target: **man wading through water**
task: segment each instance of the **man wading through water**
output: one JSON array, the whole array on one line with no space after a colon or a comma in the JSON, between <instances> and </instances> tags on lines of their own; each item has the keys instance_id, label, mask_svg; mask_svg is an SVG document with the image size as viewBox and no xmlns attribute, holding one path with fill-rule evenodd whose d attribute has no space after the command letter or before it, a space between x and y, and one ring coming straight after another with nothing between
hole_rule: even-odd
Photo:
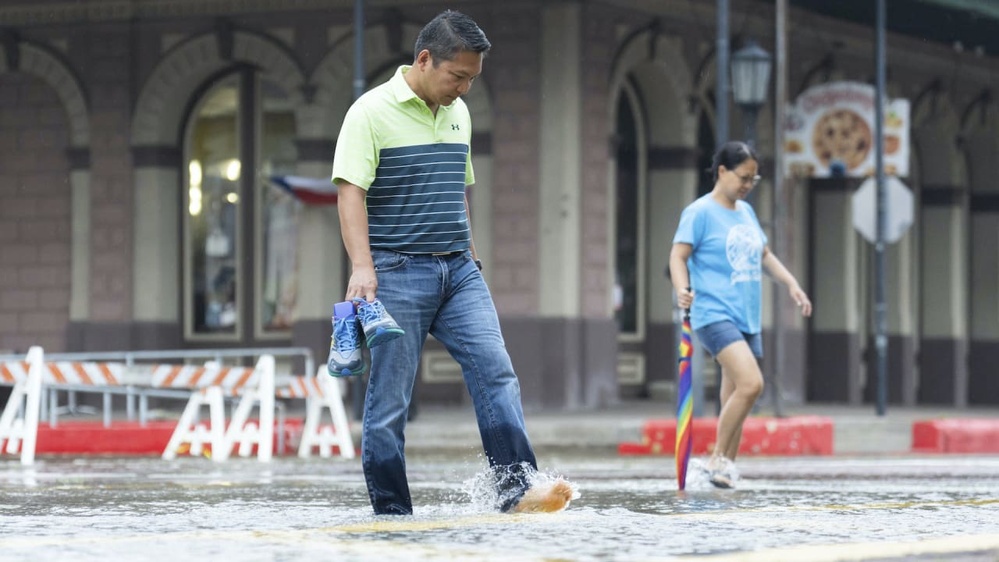
<instances>
[{"instance_id":1,"label":"man wading through water","mask_svg":"<svg viewBox=\"0 0 999 562\"><path fill-rule=\"evenodd\" d=\"M390 326L391 338L367 339L371 353L371 371L366 395L362 433L362 464L371 502L376 514L412 514L413 508L405 469L404 430L423 343L429 332L442 343L461 366L465 383L471 396L485 452L496 482L499 510L518 512L556 511L565 508L574 492L564 479L533 485L538 466L524 424L519 384L501 334L497 314L472 243L465 189L474 182L470 153L471 124L468 109L461 99L482 71L483 60L491 45L482 30L467 15L445 10L424 27L417 38L413 66L401 66L390 80L361 96L348 110L336 144L333 168L343 240L352 265L345 300L356 302L361 325ZM360 374L364 369L340 369L340 365L358 365L360 341L336 341L342 334L334 330L330 374ZM354 314L348 305L342 314Z\"/></svg>"}]
</instances>

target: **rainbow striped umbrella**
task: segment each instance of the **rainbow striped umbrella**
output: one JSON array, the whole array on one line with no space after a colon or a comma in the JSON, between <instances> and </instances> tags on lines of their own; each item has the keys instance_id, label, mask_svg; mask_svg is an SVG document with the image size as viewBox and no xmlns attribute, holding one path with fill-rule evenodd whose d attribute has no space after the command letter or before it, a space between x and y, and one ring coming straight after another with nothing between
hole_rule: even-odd
<instances>
[{"instance_id":1,"label":"rainbow striped umbrella","mask_svg":"<svg viewBox=\"0 0 999 562\"><path fill-rule=\"evenodd\" d=\"M676 468L678 487L681 491L685 489L687 469L692 449L692 420L693 402L691 376L692 343L689 310L686 310L683 318L681 339L679 347L679 376L677 388L677 417L675 455Z\"/></svg>"}]
</instances>

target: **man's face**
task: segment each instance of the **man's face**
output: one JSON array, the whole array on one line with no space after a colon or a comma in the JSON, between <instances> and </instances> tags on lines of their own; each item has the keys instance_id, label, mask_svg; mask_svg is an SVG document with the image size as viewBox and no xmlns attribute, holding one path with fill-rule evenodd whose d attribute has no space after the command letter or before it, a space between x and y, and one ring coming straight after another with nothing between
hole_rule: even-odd
<instances>
[{"instance_id":1,"label":"man's face","mask_svg":"<svg viewBox=\"0 0 999 562\"><path fill-rule=\"evenodd\" d=\"M435 68L433 64L434 60L427 51L422 51L417 61L424 73L422 82L425 101L442 106L450 106L458 97L467 93L476 77L482 73L483 54L469 51L460 51L453 60L440 60Z\"/></svg>"}]
</instances>

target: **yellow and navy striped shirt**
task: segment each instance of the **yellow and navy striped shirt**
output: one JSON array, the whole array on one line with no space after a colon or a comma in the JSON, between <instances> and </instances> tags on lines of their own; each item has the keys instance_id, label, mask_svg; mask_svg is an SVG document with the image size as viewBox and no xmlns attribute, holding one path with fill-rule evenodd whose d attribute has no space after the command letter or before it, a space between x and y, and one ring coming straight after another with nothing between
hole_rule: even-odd
<instances>
[{"instance_id":1,"label":"yellow and navy striped shirt","mask_svg":"<svg viewBox=\"0 0 999 562\"><path fill-rule=\"evenodd\" d=\"M402 65L390 80L364 94L348 110L338 137L334 156L332 180L349 182L367 191L366 203L371 248L392 250L404 253L434 253L468 250L471 236L465 206L465 187L474 183L470 152L471 122L467 107L459 97L449 106L439 106L436 117L405 81L403 76L411 67Z\"/></svg>"}]
</instances>

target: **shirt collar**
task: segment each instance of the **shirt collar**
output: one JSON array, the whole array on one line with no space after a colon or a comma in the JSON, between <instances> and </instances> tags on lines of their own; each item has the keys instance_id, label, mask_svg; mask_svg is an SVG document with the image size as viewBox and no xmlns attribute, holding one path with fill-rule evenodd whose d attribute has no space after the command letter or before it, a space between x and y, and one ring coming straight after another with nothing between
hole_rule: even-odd
<instances>
[{"instance_id":1,"label":"shirt collar","mask_svg":"<svg viewBox=\"0 0 999 562\"><path fill-rule=\"evenodd\" d=\"M416 100L425 105L422 99L420 99L405 80L404 75L412 69L412 65L400 65L390 80L390 86L395 97L399 103L405 103L411 100ZM441 106L438 108L446 111L454 107L457 100L448 106Z\"/></svg>"}]
</instances>

